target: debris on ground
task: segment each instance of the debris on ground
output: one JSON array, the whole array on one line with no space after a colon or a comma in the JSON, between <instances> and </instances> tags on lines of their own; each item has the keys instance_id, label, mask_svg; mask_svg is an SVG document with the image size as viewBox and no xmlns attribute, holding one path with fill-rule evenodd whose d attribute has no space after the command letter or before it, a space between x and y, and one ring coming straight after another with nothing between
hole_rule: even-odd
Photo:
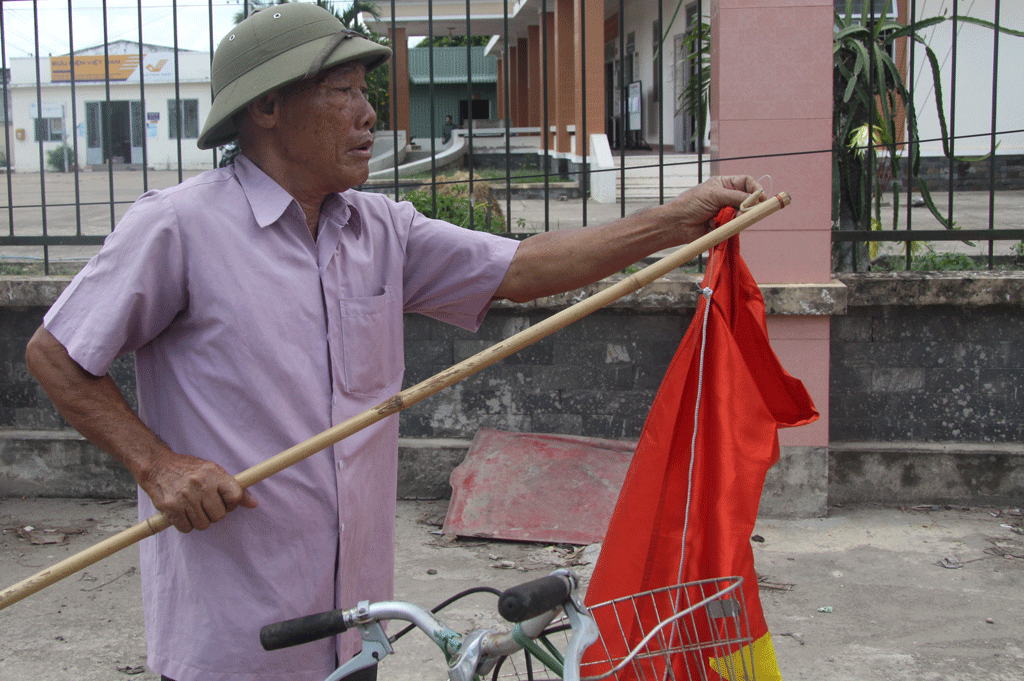
<instances>
[{"instance_id":1,"label":"debris on ground","mask_svg":"<svg viewBox=\"0 0 1024 681\"><path fill-rule=\"evenodd\" d=\"M758 583L758 587L762 589L780 591L791 591L795 588L795 584L787 583L773 582L759 576Z\"/></svg>"},{"instance_id":2,"label":"debris on ground","mask_svg":"<svg viewBox=\"0 0 1024 681\"><path fill-rule=\"evenodd\" d=\"M136 675L141 674L146 671L146 666L137 666L127 665L117 667L116 670L123 673L127 675Z\"/></svg>"},{"instance_id":3,"label":"debris on ground","mask_svg":"<svg viewBox=\"0 0 1024 681\"><path fill-rule=\"evenodd\" d=\"M56 544L63 544L67 539L67 533L58 531L53 529L37 529L31 526L27 526L17 528L16 533L21 537L30 541L30 543L35 545Z\"/></svg>"}]
</instances>

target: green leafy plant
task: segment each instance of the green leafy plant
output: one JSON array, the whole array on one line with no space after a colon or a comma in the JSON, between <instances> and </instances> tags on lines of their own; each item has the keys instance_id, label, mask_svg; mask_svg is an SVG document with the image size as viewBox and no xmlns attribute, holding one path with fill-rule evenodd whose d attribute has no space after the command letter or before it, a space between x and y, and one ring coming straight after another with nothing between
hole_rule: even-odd
<instances>
[{"instance_id":1,"label":"green leafy plant","mask_svg":"<svg viewBox=\"0 0 1024 681\"><path fill-rule=\"evenodd\" d=\"M401 198L412 203L418 211L431 218L440 219L464 228L495 233L503 233L505 229L504 219L490 200L471 199L467 184L448 184L437 188L436 195L428 188L421 188L408 191ZM485 189L478 184L474 187L477 193Z\"/></svg>"},{"instance_id":2,"label":"green leafy plant","mask_svg":"<svg viewBox=\"0 0 1024 681\"><path fill-rule=\"evenodd\" d=\"M701 22L694 25L686 35L683 42L685 53L684 68L688 69L691 75L679 96L680 109L689 113L696 120L692 139L698 146L702 144L708 121L711 77L711 51L710 47L711 24Z\"/></svg>"},{"instance_id":3,"label":"green leafy plant","mask_svg":"<svg viewBox=\"0 0 1024 681\"><path fill-rule=\"evenodd\" d=\"M978 269L979 265L973 258L963 253L947 252L942 253L936 252L929 244L924 254L914 257L910 269L917 271L962 271Z\"/></svg>"},{"instance_id":4,"label":"green leafy plant","mask_svg":"<svg viewBox=\"0 0 1024 681\"><path fill-rule=\"evenodd\" d=\"M73 150L67 145L62 145L50 150L46 152L46 160L47 168L56 172L68 172L74 169L75 160Z\"/></svg>"},{"instance_id":5,"label":"green leafy plant","mask_svg":"<svg viewBox=\"0 0 1024 681\"><path fill-rule=\"evenodd\" d=\"M1017 264L1024 264L1024 241L1021 241L1011 247L1011 251L1013 255L1014 261Z\"/></svg>"}]
</instances>

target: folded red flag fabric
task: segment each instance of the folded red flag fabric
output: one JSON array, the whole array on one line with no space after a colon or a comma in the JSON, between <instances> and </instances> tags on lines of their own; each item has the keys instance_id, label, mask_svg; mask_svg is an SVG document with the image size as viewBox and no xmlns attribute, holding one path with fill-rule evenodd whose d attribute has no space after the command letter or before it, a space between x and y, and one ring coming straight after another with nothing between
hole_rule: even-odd
<instances>
[{"instance_id":1,"label":"folded red flag fabric","mask_svg":"<svg viewBox=\"0 0 1024 681\"><path fill-rule=\"evenodd\" d=\"M743 577L742 592L752 645L710 648L700 637L715 637L713 616L681 633L696 638L691 644L703 654L673 657L675 678L746 679L752 658L758 681L782 679L760 603L750 538L756 519L766 471L779 460L778 428L805 425L819 416L803 384L785 371L769 345L763 297L740 255L737 236L712 249L697 312L669 368L650 411L616 505L586 597L588 606L680 583L731 576ZM609 608L596 611L604 641L609 628L625 632L619 650L588 650L585 663L623 654L657 623L652 614L639 611L612 613ZM625 671L618 679L639 675Z\"/></svg>"}]
</instances>

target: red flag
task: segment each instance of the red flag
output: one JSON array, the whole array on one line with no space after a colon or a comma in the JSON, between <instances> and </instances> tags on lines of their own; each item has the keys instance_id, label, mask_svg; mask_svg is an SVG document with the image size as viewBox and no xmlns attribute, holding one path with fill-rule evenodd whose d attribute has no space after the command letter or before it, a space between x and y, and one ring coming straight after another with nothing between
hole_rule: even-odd
<instances>
[{"instance_id":1,"label":"red flag","mask_svg":"<svg viewBox=\"0 0 1024 681\"><path fill-rule=\"evenodd\" d=\"M740 660L752 660L758 681L781 678L760 603L750 541L766 472L779 458L777 428L804 425L819 417L804 386L783 369L769 344L763 298L740 254L736 236L711 251L697 312L669 368L650 411L616 505L586 597L588 606L679 583L732 576L743 577L742 592L752 645L710 649L700 637L716 637L714 618L706 618L682 634L693 636L699 653L688 661L680 656L672 658L677 678L723 678L732 680L747 678ZM627 651L665 614L653 615L635 608L630 614L599 608L594 613L607 646L608 628L624 631L619 651L589 649L586 661ZM681 595L701 599L691 588Z\"/></svg>"}]
</instances>

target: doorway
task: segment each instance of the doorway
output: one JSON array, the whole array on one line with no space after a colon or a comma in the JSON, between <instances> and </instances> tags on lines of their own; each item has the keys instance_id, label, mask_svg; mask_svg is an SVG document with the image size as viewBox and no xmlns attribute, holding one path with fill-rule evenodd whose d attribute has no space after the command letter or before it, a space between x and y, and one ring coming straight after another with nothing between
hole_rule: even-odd
<instances>
[{"instance_id":1,"label":"doorway","mask_svg":"<svg viewBox=\"0 0 1024 681\"><path fill-rule=\"evenodd\" d=\"M144 126L141 101L101 101L86 103L86 163L92 165L106 164L109 160L112 164L141 164L143 160Z\"/></svg>"}]
</instances>

